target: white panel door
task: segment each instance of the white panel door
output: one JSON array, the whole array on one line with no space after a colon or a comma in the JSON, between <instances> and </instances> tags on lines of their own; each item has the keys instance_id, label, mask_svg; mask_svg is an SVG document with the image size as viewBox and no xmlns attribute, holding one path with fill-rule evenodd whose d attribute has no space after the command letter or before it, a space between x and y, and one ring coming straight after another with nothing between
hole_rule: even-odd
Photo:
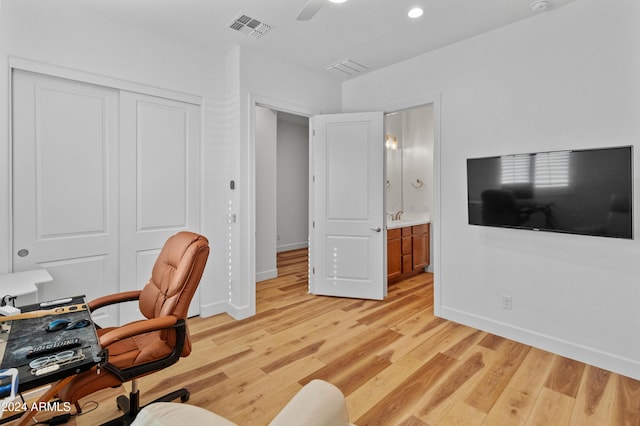
<instances>
[{"instance_id":1,"label":"white panel door","mask_svg":"<svg viewBox=\"0 0 640 426\"><path fill-rule=\"evenodd\" d=\"M312 294L382 300L386 295L387 288L386 271L386 232L384 228L384 173L383 114L379 112L314 116L311 120L311 201L310 290Z\"/></svg>"},{"instance_id":2,"label":"white panel door","mask_svg":"<svg viewBox=\"0 0 640 426\"><path fill-rule=\"evenodd\" d=\"M43 285L42 298L53 299L65 296L84 294L90 299L117 291L118 271L117 249L118 245L118 90L22 71L13 71L13 225L14 229L13 268L14 272L43 267L49 271L54 280ZM115 310L104 309L101 316L113 318Z\"/></svg>"},{"instance_id":3,"label":"white panel door","mask_svg":"<svg viewBox=\"0 0 640 426\"><path fill-rule=\"evenodd\" d=\"M151 270L159 252L168 237L183 229L197 232L200 228L200 109L197 105L134 93L122 92L120 97L121 123L121 146L120 151L121 181L121 270L120 291L141 289L150 276ZM141 318L136 304L128 304L120 310L121 323ZM190 315L199 315L198 293L191 304Z\"/></svg>"}]
</instances>

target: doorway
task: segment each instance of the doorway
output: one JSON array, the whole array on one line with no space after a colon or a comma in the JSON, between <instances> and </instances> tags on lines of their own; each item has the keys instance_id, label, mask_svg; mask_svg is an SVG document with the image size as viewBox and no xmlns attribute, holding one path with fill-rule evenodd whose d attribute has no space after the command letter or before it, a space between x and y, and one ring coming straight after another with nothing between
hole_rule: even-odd
<instances>
[{"instance_id":1,"label":"doorway","mask_svg":"<svg viewBox=\"0 0 640 426\"><path fill-rule=\"evenodd\" d=\"M411 226L420 225L432 222L432 212L434 204L434 151L435 137L434 102L391 112L385 114L386 177L385 184L387 222L388 229L398 228L406 225ZM429 260L427 270L433 272L433 263ZM428 245L432 247L432 240Z\"/></svg>"},{"instance_id":2,"label":"doorway","mask_svg":"<svg viewBox=\"0 0 640 426\"><path fill-rule=\"evenodd\" d=\"M250 94L249 125L249 144L247 154L245 158L247 167L247 180L255 184L249 185L248 198L248 211L249 217L246 232L249 259L246 270L247 286L242 291L248 295L247 303L238 314L242 318L256 314L256 283L255 279L256 265L256 246L255 242L256 230L256 193L255 189L256 171L255 120L255 106L262 106L279 111L288 112L308 118L321 113L321 111L268 97ZM441 101L440 96L432 96L381 106L380 110L391 112L428 104L433 104L434 136L433 164L433 205L431 209L432 230L430 235L434 252L431 263L434 270L438 270L439 260L440 229L438 224L440 215L440 169L439 165L440 147L440 109ZM434 275L436 300L439 296L439 282L438 275Z\"/></svg>"},{"instance_id":3,"label":"doorway","mask_svg":"<svg viewBox=\"0 0 640 426\"><path fill-rule=\"evenodd\" d=\"M277 254L286 251L308 248L309 148L309 122L308 117L278 110L260 105L255 105L256 193L256 271L255 278L257 282L277 277Z\"/></svg>"},{"instance_id":4,"label":"doorway","mask_svg":"<svg viewBox=\"0 0 640 426\"><path fill-rule=\"evenodd\" d=\"M315 122L313 144L309 135L299 138L310 149L297 161L308 165L306 172L313 175L314 179L299 177L303 184L299 188L309 187L308 191L297 200L309 203L308 224L315 224L308 229L307 241L316 241L309 250L315 253L315 263L310 261L309 290L316 294L375 299L380 300L386 295L386 270L384 247L383 160L383 114L377 113L314 115L311 121ZM268 135L263 138L261 134L264 129L273 129L277 112L256 103L254 112L255 186L255 227L254 272L255 282L259 281L260 263L275 266L276 257L271 254L274 244L259 240L263 237L273 240L274 195L267 195L274 186L264 184L269 180L274 181L272 169L281 169L279 164L274 165L273 154L261 152L264 146L274 145L273 130L267 130ZM328 249L324 244L331 244L331 259L327 258ZM261 160L270 165L262 169ZM260 221L265 221L266 227L261 229ZM264 210L263 206L271 206L269 211ZM277 271L273 271L271 277L277 276ZM318 208L312 209L311 204Z\"/></svg>"}]
</instances>

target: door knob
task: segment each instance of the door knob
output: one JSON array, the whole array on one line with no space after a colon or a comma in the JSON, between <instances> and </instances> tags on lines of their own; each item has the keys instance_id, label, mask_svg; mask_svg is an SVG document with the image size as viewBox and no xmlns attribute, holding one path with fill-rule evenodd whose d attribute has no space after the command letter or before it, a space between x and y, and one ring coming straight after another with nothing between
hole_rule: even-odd
<instances>
[{"instance_id":1,"label":"door knob","mask_svg":"<svg viewBox=\"0 0 640 426\"><path fill-rule=\"evenodd\" d=\"M380 232L381 232L381 228L379 227L375 228L370 228L371 231Z\"/></svg>"},{"instance_id":2,"label":"door knob","mask_svg":"<svg viewBox=\"0 0 640 426\"><path fill-rule=\"evenodd\" d=\"M19 257L25 257L29 255L29 251L26 249L20 249L17 253Z\"/></svg>"}]
</instances>

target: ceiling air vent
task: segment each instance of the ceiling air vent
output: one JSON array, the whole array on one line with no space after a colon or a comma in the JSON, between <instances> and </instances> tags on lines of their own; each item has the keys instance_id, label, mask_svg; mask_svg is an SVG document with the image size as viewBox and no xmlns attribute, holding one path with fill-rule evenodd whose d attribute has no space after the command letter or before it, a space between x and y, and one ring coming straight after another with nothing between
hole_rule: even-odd
<instances>
[{"instance_id":1,"label":"ceiling air vent","mask_svg":"<svg viewBox=\"0 0 640 426\"><path fill-rule=\"evenodd\" d=\"M345 76L352 76L357 75L368 70L368 67L358 63L348 58L345 58L333 64L324 67L324 70L340 75Z\"/></svg>"},{"instance_id":2,"label":"ceiling air vent","mask_svg":"<svg viewBox=\"0 0 640 426\"><path fill-rule=\"evenodd\" d=\"M228 27L232 29L240 32L254 39L258 39L265 35L273 27L260 21L243 14L240 14Z\"/></svg>"}]
</instances>

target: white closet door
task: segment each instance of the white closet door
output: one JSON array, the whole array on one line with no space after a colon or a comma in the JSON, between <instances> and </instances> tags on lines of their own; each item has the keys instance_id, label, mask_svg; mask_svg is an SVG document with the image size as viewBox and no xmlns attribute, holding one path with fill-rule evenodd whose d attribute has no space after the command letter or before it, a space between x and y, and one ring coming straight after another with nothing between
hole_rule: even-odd
<instances>
[{"instance_id":1,"label":"white closet door","mask_svg":"<svg viewBox=\"0 0 640 426\"><path fill-rule=\"evenodd\" d=\"M200 231L200 109L198 105L150 96L23 71L15 71L13 78L13 224L14 228L13 267L15 272L42 267L48 269L55 281L43 285L42 299L51 299L84 293L89 300L102 295L142 288L150 276L152 267L162 246L168 237L181 230ZM100 309L95 317L102 325L111 326L140 318L136 302ZM199 315L198 293L189 314Z\"/></svg>"},{"instance_id":2,"label":"white closet door","mask_svg":"<svg viewBox=\"0 0 640 426\"><path fill-rule=\"evenodd\" d=\"M120 99L121 127L120 169L121 173L120 193L121 197L121 249L120 258L121 266L120 291L139 289L145 284L159 252L168 237L181 230L189 230L197 232L200 228L200 109L198 105L122 91ZM132 304L120 311L122 323L141 318L137 305ZM199 315L199 301L197 293L191 305L190 315Z\"/></svg>"},{"instance_id":3,"label":"white closet door","mask_svg":"<svg viewBox=\"0 0 640 426\"><path fill-rule=\"evenodd\" d=\"M42 267L49 271L54 280L44 285L40 298L47 299L83 294L89 299L118 291L118 91L113 89L22 71L13 71L13 233L13 268L16 272ZM101 317L113 318L116 309L101 310Z\"/></svg>"}]
</instances>

